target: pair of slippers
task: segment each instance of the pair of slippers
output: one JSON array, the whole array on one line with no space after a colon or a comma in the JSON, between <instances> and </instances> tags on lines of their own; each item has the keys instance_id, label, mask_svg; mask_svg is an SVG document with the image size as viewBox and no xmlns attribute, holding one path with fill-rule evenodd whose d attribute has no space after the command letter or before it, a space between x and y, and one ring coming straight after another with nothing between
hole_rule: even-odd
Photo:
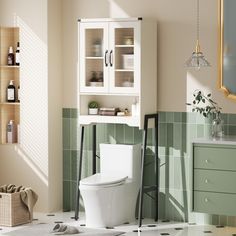
<instances>
[{"instance_id":1,"label":"pair of slippers","mask_svg":"<svg viewBox=\"0 0 236 236\"><path fill-rule=\"evenodd\" d=\"M56 224L53 229L51 233L53 233L55 235L61 235L74 234L78 234L79 232L79 230L74 226L72 226L64 224Z\"/></svg>"}]
</instances>

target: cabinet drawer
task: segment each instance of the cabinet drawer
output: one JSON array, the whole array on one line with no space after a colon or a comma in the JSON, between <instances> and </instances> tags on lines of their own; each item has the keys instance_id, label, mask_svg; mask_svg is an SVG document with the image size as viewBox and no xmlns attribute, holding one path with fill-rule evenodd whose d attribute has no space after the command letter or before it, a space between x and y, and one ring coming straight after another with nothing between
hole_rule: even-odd
<instances>
[{"instance_id":1,"label":"cabinet drawer","mask_svg":"<svg viewBox=\"0 0 236 236\"><path fill-rule=\"evenodd\" d=\"M236 193L236 182L235 184L236 176L236 172L230 171L221 171L213 170L195 169L194 172L194 190L203 191L221 192L226 193Z\"/></svg>"},{"instance_id":2,"label":"cabinet drawer","mask_svg":"<svg viewBox=\"0 0 236 236\"><path fill-rule=\"evenodd\" d=\"M212 214L227 215L236 216L236 194L232 194L216 193L194 191L194 203L193 210L197 212L207 213Z\"/></svg>"},{"instance_id":3,"label":"cabinet drawer","mask_svg":"<svg viewBox=\"0 0 236 236\"><path fill-rule=\"evenodd\" d=\"M194 146L194 168L212 169L227 170L236 170L236 149L232 148L218 147L211 146L213 147L205 146Z\"/></svg>"}]
</instances>

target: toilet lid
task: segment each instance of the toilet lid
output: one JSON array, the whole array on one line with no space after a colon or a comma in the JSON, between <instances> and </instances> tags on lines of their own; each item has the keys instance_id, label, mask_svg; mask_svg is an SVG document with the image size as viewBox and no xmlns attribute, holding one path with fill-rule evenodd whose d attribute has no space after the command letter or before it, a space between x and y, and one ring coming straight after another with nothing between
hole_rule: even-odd
<instances>
[{"instance_id":1,"label":"toilet lid","mask_svg":"<svg viewBox=\"0 0 236 236\"><path fill-rule=\"evenodd\" d=\"M80 182L81 185L96 186L100 186L116 184L120 183L120 184L124 182L128 177L127 176L123 177L111 176L103 175L99 173L96 174L91 176L83 179Z\"/></svg>"}]
</instances>

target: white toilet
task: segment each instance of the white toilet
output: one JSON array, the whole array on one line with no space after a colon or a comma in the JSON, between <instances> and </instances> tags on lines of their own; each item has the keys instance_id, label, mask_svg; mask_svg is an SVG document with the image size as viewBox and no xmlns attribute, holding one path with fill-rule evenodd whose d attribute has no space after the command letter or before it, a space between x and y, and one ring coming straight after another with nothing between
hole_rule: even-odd
<instances>
[{"instance_id":1,"label":"white toilet","mask_svg":"<svg viewBox=\"0 0 236 236\"><path fill-rule=\"evenodd\" d=\"M111 227L125 223L134 221L135 217L135 210L137 198L139 190L141 166L141 144L134 145L112 144L100 144L100 168L101 172L81 180L79 188L84 202L86 219L86 227Z\"/></svg>"}]
</instances>

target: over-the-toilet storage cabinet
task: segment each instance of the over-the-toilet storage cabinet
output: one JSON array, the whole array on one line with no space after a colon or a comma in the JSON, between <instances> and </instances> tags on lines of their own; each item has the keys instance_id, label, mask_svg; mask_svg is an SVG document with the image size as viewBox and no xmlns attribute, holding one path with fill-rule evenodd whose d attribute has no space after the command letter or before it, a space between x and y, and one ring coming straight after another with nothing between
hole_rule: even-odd
<instances>
[{"instance_id":1,"label":"over-the-toilet storage cabinet","mask_svg":"<svg viewBox=\"0 0 236 236\"><path fill-rule=\"evenodd\" d=\"M135 18L123 18L121 19L80 19L78 22L78 42L78 94L79 122L81 125L93 123L118 123L141 128L143 124L143 119L145 114L156 112L157 95L157 29L156 22L149 19ZM100 107L116 107L123 110L127 108L129 110L129 114L125 116L110 116L88 115L88 103L91 101L97 101ZM136 102L136 112L132 115L131 108Z\"/></svg>"}]
</instances>

